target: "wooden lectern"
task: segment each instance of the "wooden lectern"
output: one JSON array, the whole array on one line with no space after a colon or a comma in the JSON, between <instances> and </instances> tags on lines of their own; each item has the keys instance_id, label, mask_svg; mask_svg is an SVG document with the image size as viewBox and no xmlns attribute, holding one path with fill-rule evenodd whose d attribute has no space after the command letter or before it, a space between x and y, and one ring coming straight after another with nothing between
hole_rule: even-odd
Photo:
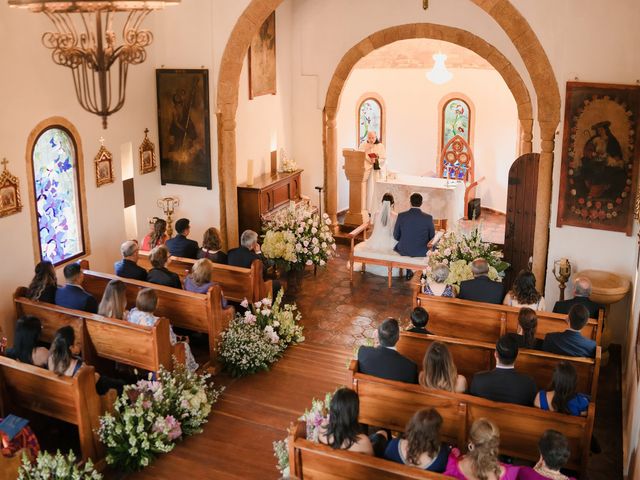
<instances>
[{"instance_id":1,"label":"wooden lectern","mask_svg":"<svg viewBox=\"0 0 640 480\"><path fill-rule=\"evenodd\" d=\"M343 154L345 161L343 166L347 178L349 182L349 209L345 217L344 224L357 226L369 221L369 213L366 209L367 181L372 171L372 168L366 168L366 157L364 152L358 151L351 149L343 149Z\"/></svg>"}]
</instances>

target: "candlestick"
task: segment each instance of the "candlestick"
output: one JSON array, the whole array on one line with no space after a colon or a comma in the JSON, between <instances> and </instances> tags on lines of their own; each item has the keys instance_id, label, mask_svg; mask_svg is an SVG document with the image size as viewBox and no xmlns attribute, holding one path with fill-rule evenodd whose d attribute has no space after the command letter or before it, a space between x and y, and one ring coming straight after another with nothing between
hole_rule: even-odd
<instances>
[{"instance_id":1,"label":"candlestick","mask_svg":"<svg viewBox=\"0 0 640 480\"><path fill-rule=\"evenodd\" d=\"M566 287L566 283L570 277L572 269L570 262L567 258L562 258L554 262L553 273L556 279L559 283L560 295L560 301L564 301L564 292Z\"/></svg>"}]
</instances>

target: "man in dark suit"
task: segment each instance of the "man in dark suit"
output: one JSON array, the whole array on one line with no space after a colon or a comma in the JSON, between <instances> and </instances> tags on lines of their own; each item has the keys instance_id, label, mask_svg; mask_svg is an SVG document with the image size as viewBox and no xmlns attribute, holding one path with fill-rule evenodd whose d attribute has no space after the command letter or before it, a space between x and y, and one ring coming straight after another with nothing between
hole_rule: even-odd
<instances>
[{"instance_id":1,"label":"man in dark suit","mask_svg":"<svg viewBox=\"0 0 640 480\"><path fill-rule=\"evenodd\" d=\"M137 265L139 248L136 240L128 240L121 245L121 254L123 258L114 264L115 274L121 277L145 281L147 280L147 271L143 268Z\"/></svg>"},{"instance_id":2,"label":"man in dark suit","mask_svg":"<svg viewBox=\"0 0 640 480\"><path fill-rule=\"evenodd\" d=\"M462 299L482 302L496 304L502 304L504 293L503 285L499 282L492 281L488 276L489 270L489 264L484 258L477 258L471 264L471 269L475 279L461 282L458 298Z\"/></svg>"},{"instance_id":3,"label":"man in dark suit","mask_svg":"<svg viewBox=\"0 0 640 480\"><path fill-rule=\"evenodd\" d=\"M190 224L189 220L185 218L180 218L175 224L176 236L166 241L166 246L172 256L196 259L199 251L199 247L197 242L187 238L190 232Z\"/></svg>"},{"instance_id":4,"label":"man in dark suit","mask_svg":"<svg viewBox=\"0 0 640 480\"><path fill-rule=\"evenodd\" d=\"M63 307L85 311L91 313L97 313L98 308L98 304L95 298L83 289L82 284L84 278L80 263L72 263L65 266L63 271L66 282L66 286L57 288L55 299L55 304Z\"/></svg>"},{"instance_id":5,"label":"man in dark suit","mask_svg":"<svg viewBox=\"0 0 640 480\"><path fill-rule=\"evenodd\" d=\"M378 337L380 345L376 347L361 346L358 352L358 357L359 371L362 373L386 379L416 384L418 380L418 370L415 363L398 353L395 346L399 338L399 325L397 320L392 318L386 318L378 328Z\"/></svg>"},{"instance_id":6,"label":"man in dark suit","mask_svg":"<svg viewBox=\"0 0 640 480\"><path fill-rule=\"evenodd\" d=\"M553 313L558 313L567 314L573 305L579 304L585 306L589 312L589 317L597 319L599 311L603 306L594 302L589 299L592 287L589 279L585 277L577 277L574 282L574 298L567 300L556 302L553 309Z\"/></svg>"},{"instance_id":7,"label":"man in dark suit","mask_svg":"<svg viewBox=\"0 0 640 480\"><path fill-rule=\"evenodd\" d=\"M573 305L569 312L568 317L570 328L562 332L547 333L544 339L542 350L557 354L578 357L595 357L596 346L596 342L583 336L581 330L589 320L589 312L585 306L580 304Z\"/></svg>"},{"instance_id":8,"label":"man in dark suit","mask_svg":"<svg viewBox=\"0 0 640 480\"><path fill-rule=\"evenodd\" d=\"M401 255L412 257L424 257L427 253L427 244L435 237L435 229L432 216L422 211L421 207L423 199L419 193L413 193L410 197L411 208L407 211L403 212L399 214L394 228L393 236L398 242L393 249ZM413 273L411 270L407 270L407 279L410 279Z\"/></svg>"},{"instance_id":9,"label":"man in dark suit","mask_svg":"<svg viewBox=\"0 0 640 480\"><path fill-rule=\"evenodd\" d=\"M534 380L529 376L515 371L515 363L518 353L518 347L515 339L507 335L503 335L497 342L495 354L496 366L494 370L476 373L473 377L469 391L472 395L495 401L532 406L536 393L536 386Z\"/></svg>"},{"instance_id":10,"label":"man in dark suit","mask_svg":"<svg viewBox=\"0 0 640 480\"><path fill-rule=\"evenodd\" d=\"M429 315L427 311L422 307L417 307L413 309L411 315L411 319L412 327L407 330L408 332L415 333L428 334L432 334L426 327L429 319Z\"/></svg>"},{"instance_id":11,"label":"man in dark suit","mask_svg":"<svg viewBox=\"0 0 640 480\"><path fill-rule=\"evenodd\" d=\"M258 241L258 234L254 231L250 230L246 230L241 234L240 247L229 250L227 256L228 265L246 268L250 268L254 260L264 261ZM277 294L281 287L281 283L277 280L272 280L272 293L274 300ZM266 265L263 269L263 278L266 278Z\"/></svg>"}]
</instances>

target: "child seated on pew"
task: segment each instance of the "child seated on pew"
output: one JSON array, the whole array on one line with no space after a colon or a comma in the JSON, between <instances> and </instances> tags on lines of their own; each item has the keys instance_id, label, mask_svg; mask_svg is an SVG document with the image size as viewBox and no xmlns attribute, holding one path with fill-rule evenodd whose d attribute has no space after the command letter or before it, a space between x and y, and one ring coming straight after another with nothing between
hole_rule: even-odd
<instances>
[{"instance_id":1,"label":"child seated on pew","mask_svg":"<svg viewBox=\"0 0 640 480\"><path fill-rule=\"evenodd\" d=\"M540 458L535 467L521 467L518 476L518 480L576 480L572 477L564 476L560 471L566 464L570 457L570 451L567 439L563 434L555 430L546 430L540 439L538 446L539 446Z\"/></svg>"},{"instance_id":2,"label":"child seated on pew","mask_svg":"<svg viewBox=\"0 0 640 480\"><path fill-rule=\"evenodd\" d=\"M49 353L46 348L37 346L42 329L41 321L36 317L27 315L21 317L17 320L13 346L7 349L5 355L10 358L25 363L46 368Z\"/></svg>"},{"instance_id":3,"label":"child seated on pew","mask_svg":"<svg viewBox=\"0 0 640 480\"><path fill-rule=\"evenodd\" d=\"M556 366L552 378L551 384L548 390L540 390L536 396L534 402L534 406L546 410L569 414L575 416L586 416L590 400L589 396L581 393L577 393L577 373L574 366L570 363L566 361L561 361Z\"/></svg>"},{"instance_id":4,"label":"child seated on pew","mask_svg":"<svg viewBox=\"0 0 640 480\"><path fill-rule=\"evenodd\" d=\"M158 298L155 290L149 288L140 290L136 300L136 307L132 308L127 316L127 320L132 323L141 325L154 326L159 317L155 316L154 312L157 306ZM198 365L194 358L188 343L185 343L185 360L187 368L191 371L197 371ZM178 337L174 332L172 327L170 327L170 341L173 346L179 341Z\"/></svg>"}]
</instances>

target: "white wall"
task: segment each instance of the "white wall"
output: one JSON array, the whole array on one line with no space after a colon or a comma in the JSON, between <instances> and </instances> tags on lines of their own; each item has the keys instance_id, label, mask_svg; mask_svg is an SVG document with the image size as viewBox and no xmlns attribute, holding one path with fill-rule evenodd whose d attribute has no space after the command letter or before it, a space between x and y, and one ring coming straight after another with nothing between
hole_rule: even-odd
<instances>
[{"instance_id":1,"label":"white wall","mask_svg":"<svg viewBox=\"0 0 640 480\"><path fill-rule=\"evenodd\" d=\"M379 94L384 102L386 115L384 141L387 153L387 168L393 171L416 175L436 175L440 151L441 99L451 94L463 93L473 104L472 118L473 138L472 145L475 161L475 178L487 177L479 186L477 192L484 206L500 211L506 212L508 172L511 165L516 158L518 117L514 97L496 70L464 69L450 69L454 78L444 85L435 85L425 78L425 69L395 68L354 69L348 80L343 91L337 119L339 153L344 148L357 148L357 116L358 102L363 94L373 92ZM348 183L343 168L343 159L338 160L338 210L348 209Z\"/></svg>"}]
</instances>

